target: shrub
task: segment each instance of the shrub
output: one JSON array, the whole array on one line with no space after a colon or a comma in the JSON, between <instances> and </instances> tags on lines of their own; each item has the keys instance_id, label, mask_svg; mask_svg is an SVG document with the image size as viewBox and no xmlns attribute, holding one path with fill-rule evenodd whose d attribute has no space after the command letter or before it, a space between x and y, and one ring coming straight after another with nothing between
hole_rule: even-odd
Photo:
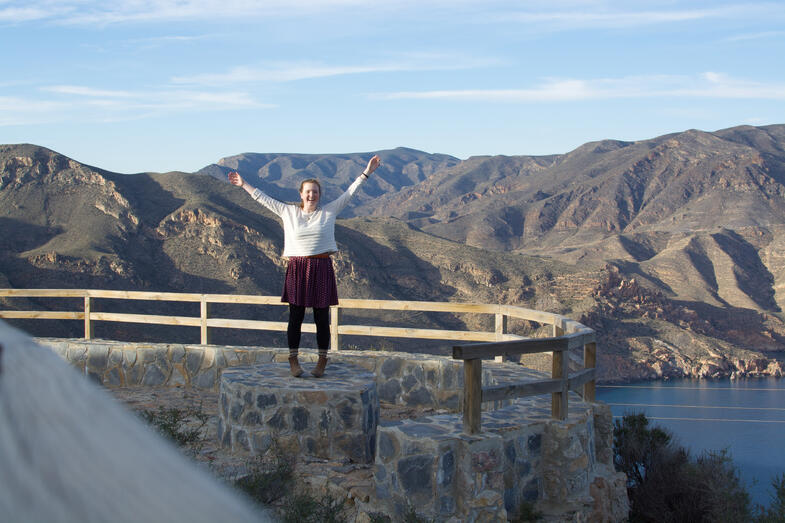
<instances>
[{"instance_id":1,"label":"shrub","mask_svg":"<svg viewBox=\"0 0 785 523\"><path fill-rule=\"evenodd\" d=\"M653 522L682 522L721 521L725 522L750 521L752 517L749 495L741 483L736 469L726 451L708 452L693 460L685 449L675 443L670 432L659 427L649 427L649 421L643 413L626 415L614 425L614 461L617 469L628 474L628 492L631 504L630 521Z\"/></svg>"},{"instance_id":2,"label":"shrub","mask_svg":"<svg viewBox=\"0 0 785 523\"><path fill-rule=\"evenodd\" d=\"M145 410L140 413L141 418L163 435L179 446L188 448L193 452L199 452L204 444L206 436L206 425L209 419L209 415L202 413L201 404L199 409L191 408L184 409L159 407L157 411Z\"/></svg>"},{"instance_id":3,"label":"shrub","mask_svg":"<svg viewBox=\"0 0 785 523\"><path fill-rule=\"evenodd\" d=\"M406 512L403 514L402 523L433 523L434 520L425 518L417 513L415 508L410 504L408 504Z\"/></svg>"},{"instance_id":4,"label":"shrub","mask_svg":"<svg viewBox=\"0 0 785 523\"><path fill-rule=\"evenodd\" d=\"M285 501L283 519L284 523L343 523L347 521L345 515L345 500L339 500L327 494L320 497L314 496L309 490L301 490L288 496Z\"/></svg>"},{"instance_id":5,"label":"shrub","mask_svg":"<svg viewBox=\"0 0 785 523\"><path fill-rule=\"evenodd\" d=\"M726 450L706 452L684 467L684 483L689 497L679 509L684 521L703 521L744 522L750 521L752 515L750 498L741 482L736 468Z\"/></svg>"},{"instance_id":6,"label":"shrub","mask_svg":"<svg viewBox=\"0 0 785 523\"><path fill-rule=\"evenodd\" d=\"M531 502L524 502L518 507L517 512L511 520L514 523L536 522L543 518L543 514L535 508L535 504Z\"/></svg>"},{"instance_id":7,"label":"shrub","mask_svg":"<svg viewBox=\"0 0 785 523\"><path fill-rule=\"evenodd\" d=\"M758 515L756 520L760 523L785 523L785 473L772 480L772 487L774 492L771 496L771 503L768 508L758 507Z\"/></svg>"},{"instance_id":8,"label":"shrub","mask_svg":"<svg viewBox=\"0 0 785 523\"><path fill-rule=\"evenodd\" d=\"M258 502L265 504L269 504L280 499L290 492L294 483L294 458L288 455L281 450L275 440L264 456L258 457L249 465L249 473L235 480L234 486L245 493Z\"/></svg>"}]
</instances>

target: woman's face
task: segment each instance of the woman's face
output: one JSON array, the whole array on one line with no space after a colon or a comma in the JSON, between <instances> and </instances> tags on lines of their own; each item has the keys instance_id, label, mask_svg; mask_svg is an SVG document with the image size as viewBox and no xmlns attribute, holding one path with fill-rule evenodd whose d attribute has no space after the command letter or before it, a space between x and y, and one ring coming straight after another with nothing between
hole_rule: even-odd
<instances>
[{"instance_id":1,"label":"woman's face","mask_svg":"<svg viewBox=\"0 0 785 523\"><path fill-rule=\"evenodd\" d=\"M304 184L300 193L304 208L311 208L315 207L318 203L320 196L319 186L315 183L309 182Z\"/></svg>"}]
</instances>

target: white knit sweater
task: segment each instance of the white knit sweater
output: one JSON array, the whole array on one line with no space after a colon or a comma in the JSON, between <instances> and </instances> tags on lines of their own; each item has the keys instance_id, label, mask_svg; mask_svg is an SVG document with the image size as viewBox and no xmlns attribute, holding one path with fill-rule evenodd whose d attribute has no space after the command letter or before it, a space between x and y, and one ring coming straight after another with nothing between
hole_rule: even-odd
<instances>
[{"instance_id":1,"label":"white knit sweater","mask_svg":"<svg viewBox=\"0 0 785 523\"><path fill-rule=\"evenodd\" d=\"M282 219L284 230L284 257L305 256L338 251L334 235L336 217L364 181L365 177L360 175L339 198L323 206L319 205L316 210L306 214L298 204L286 203L273 198L256 188L251 194L252 198L266 207Z\"/></svg>"}]
</instances>

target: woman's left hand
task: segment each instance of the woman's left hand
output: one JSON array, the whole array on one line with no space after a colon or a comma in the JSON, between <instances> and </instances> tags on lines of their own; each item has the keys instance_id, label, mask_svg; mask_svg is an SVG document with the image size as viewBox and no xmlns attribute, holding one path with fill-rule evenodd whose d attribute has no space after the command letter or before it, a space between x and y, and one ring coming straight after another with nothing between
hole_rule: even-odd
<instances>
[{"instance_id":1,"label":"woman's left hand","mask_svg":"<svg viewBox=\"0 0 785 523\"><path fill-rule=\"evenodd\" d=\"M370 159L366 168L363 172L364 174L369 175L374 172L381 163L380 157L377 154Z\"/></svg>"}]
</instances>

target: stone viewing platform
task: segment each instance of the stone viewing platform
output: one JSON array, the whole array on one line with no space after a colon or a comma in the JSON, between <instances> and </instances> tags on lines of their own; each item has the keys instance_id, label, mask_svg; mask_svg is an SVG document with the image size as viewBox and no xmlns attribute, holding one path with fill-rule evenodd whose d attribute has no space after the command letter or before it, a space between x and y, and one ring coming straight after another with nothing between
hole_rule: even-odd
<instances>
[{"instance_id":1,"label":"stone viewing platform","mask_svg":"<svg viewBox=\"0 0 785 523\"><path fill-rule=\"evenodd\" d=\"M589 491L593 482L607 489L611 485L604 479L596 480L589 471L603 469L612 476L612 419L609 409L595 408L574 396L570 416L562 423L552 423L549 405L540 398L529 398L500 409L483 413L483 434L468 435L463 432L461 418L453 413L384 422L379 427L374 477L378 502L396 508L410 503L440 521L459 515L471 515L472 520L497 521L512 515L524 504L537 504L543 512L552 514L570 510L580 511L581 506L593 503ZM612 488L625 489L623 480Z\"/></svg>"},{"instance_id":2,"label":"stone viewing platform","mask_svg":"<svg viewBox=\"0 0 785 523\"><path fill-rule=\"evenodd\" d=\"M627 513L625 476L614 471L612 460L612 415L606 405L584 401L577 393L569 393L569 412L564 420L553 420L550 394L482 403L482 432L465 434L461 415L464 381L464 362L442 356L381 351L333 351L324 378L292 378L288 372L288 349L170 344L140 344L101 340L40 339L84 374L110 388L136 386L175 387L219 394L217 430L223 450L236 456L251 456L264 452L274 439L295 448L308 464L304 478L314 486L347 496L359 521L368 521L367 514L381 512L399 520L411 506L428 519L441 522L476 521L502 521L515 518L526 505L542 512L545 521L622 521ZM515 363L484 361L482 369L482 386L543 380L543 374ZM363 485L331 476L320 480L317 471L332 464L340 471L348 467L369 472ZM406 409L407 415L379 422L380 408ZM316 352L304 350L300 353L306 369L316 361Z\"/></svg>"},{"instance_id":3,"label":"stone viewing platform","mask_svg":"<svg viewBox=\"0 0 785 523\"><path fill-rule=\"evenodd\" d=\"M360 367L348 363L338 362L329 364L327 373L321 378L315 378L306 372L301 378L291 376L288 363L273 363L224 369L220 379L220 408L218 424L218 437L224 447L261 454L268 450L274 440L289 452L336 461L348 461L356 463L369 463L373 461L376 447L376 429L379 418L379 401L374 374Z\"/></svg>"}]
</instances>

